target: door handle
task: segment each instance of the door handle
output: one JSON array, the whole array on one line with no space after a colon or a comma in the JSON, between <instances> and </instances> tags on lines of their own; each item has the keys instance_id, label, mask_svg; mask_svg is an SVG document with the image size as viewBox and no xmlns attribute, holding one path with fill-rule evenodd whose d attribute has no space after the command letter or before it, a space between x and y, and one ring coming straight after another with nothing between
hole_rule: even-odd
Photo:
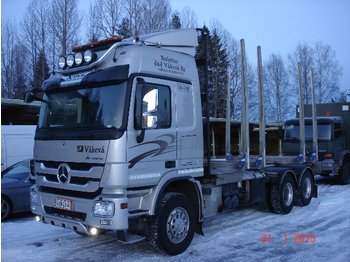
<instances>
[{"instance_id":1,"label":"door handle","mask_svg":"<svg viewBox=\"0 0 350 262\"><path fill-rule=\"evenodd\" d=\"M170 160L172 161L166 161L165 164L165 168L175 168L176 166L176 161L174 160Z\"/></svg>"}]
</instances>

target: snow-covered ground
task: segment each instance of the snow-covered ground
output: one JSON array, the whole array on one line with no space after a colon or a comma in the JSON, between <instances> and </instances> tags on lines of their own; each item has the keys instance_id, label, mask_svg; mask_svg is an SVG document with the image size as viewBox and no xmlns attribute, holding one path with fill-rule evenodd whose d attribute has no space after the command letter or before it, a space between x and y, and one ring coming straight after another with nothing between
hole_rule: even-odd
<instances>
[{"instance_id":1,"label":"snow-covered ground","mask_svg":"<svg viewBox=\"0 0 350 262\"><path fill-rule=\"evenodd\" d=\"M195 235L192 244L183 254L173 257L155 253L143 242L130 245L124 245L116 241L114 236L110 233L94 238L80 236L71 231L61 228L36 222L33 217L19 218L1 224L2 236L1 258L3 262L22 261L153 261L260 261L337 261L341 262L350 261L350 185L342 186L322 183L319 187L319 197L313 200L307 208L295 207L289 215L280 215L261 212L253 207L219 215L205 221L204 228L205 236Z\"/></svg>"}]
</instances>

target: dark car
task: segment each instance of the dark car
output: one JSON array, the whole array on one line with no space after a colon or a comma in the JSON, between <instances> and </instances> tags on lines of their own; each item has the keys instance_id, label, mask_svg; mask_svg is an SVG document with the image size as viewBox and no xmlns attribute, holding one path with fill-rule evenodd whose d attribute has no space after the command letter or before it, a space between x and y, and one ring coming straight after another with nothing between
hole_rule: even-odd
<instances>
[{"instance_id":1,"label":"dark car","mask_svg":"<svg viewBox=\"0 0 350 262\"><path fill-rule=\"evenodd\" d=\"M25 212L30 211L30 187L35 183L30 177L30 160L25 160L15 164L4 170L1 174L1 221L5 220L15 213Z\"/></svg>"}]
</instances>

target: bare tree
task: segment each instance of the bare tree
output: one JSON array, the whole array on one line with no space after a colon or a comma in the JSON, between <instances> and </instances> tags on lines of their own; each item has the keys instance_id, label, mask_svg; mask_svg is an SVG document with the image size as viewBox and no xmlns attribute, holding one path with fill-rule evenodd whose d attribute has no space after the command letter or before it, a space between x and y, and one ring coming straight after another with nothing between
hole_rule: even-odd
<instances>
[{"instance_id":1,"label":"bare tree","mask_svg":"<svg viewBox=\"0 0 350 262\"><path fill-rule=\"evenodd\" d=\"M301 68L302 81L302 85L304 89L304 104L311 104L311 90L310 85L311 87L310 79L311 69L313 65L313 51L310 45L305 43L303 44L299 44L293 54L288 55L290 66L289 64L290 71L292 75L292 82L294 87L295 93L297 93L298 79L298 64L300 64Z\"/></svg>"},{"instance_id":2,"label":"bare tree","mask_svg":"<svg viewBox=\"0 0 350 262\"><path fill-rule=\"evenodd\" d=\"M27 55L30 61L26 61L28 70L26 70L26 76L29 82L31 82L33 78L35 64L37 60L41 44L39 30L39 23L37 17L37 13L35 1L31 1L28 5L26 9L25 15L23 19L22 24L23 39L26 39L26 43Z\"/></svg>"},{"instance_id":3,"label":"bare tree","mask_svg":"<svg viewBox=\"0 0 350 262\"><path fill-rule=\"evenodd\" d=\"M33 18L37 26L35 27L36 33L39 39L39 49L46 55L47 42L48 32L48 26L47 26L49 21L48 18L48 14L50 10L49 7L49 0L32 0L30 4L32 7L34 12L33 14Z\"/></svg>"},{"instance_id":4,"label":"bare tree","mask_svg":"<svg viewBox=\"0 0 350 262\"><path fill-rule=\"evenodd\" d=\"M18 40L17 34L16 23L9 20L2 24L1 31L2 36L1 39L1 82L2 96L9 98L13 97L15 87L14 83L15 77L15 64L16 44Z\"/></svg>"},{"instance_id":5,"label":"bare tree","mask_svg":"<svg viewBox=\"0 0 350 262\"><path fill-rule=\"evenodd\" d=\"M109 37L117 34L118 27L122 19L122 5L121 0L95 0L95 6L94 10L98 19L96 22L97 22L98 27L102 33L105 38Z\"/></svg>"},{"instance_id":6,"label":"bare tree","mask_svg":"<svg viewBox=\"0 0 350 262\"><path fill-rule=\"evenodd\" d=\"M320 42L315 44L314 51L314 67L315 83L316 99L318 103L329 102L336 99L340 91L339 86L339 78L341 74L341 70L336 60L336 56L334 52L329 45L324 45Z\"/></svg>"},{"instance_id":7,"label":"bare tree","mask_svg":"<svg viewBox=\"0 0 350 262\"><path fill-rule=\"evenodd\" d=\"M198 20L198 18L195 12L189 7L184 7L179 13L179 15L181 23L181 27L184 28L197 28Z\"/></svg>"},{"instance_id":8,"label":"bare tree","mask_svg":"<svg viewBox=\"0 0 350 262\"><path fill-rule=\"evenodd\" d=\"M51 11L50 20L53 36L57 39L57 43L56 47L59 51L59 55L67 55L68 51L75 45L78 44L79 38L79 29L81 25L82 18L78 9L78 0L52 0L51 7Z\"/></svg>"},{"instance_id":9,"label":"bare tree","mask_svg":"<svg viewBox=\"0 0 350 262\"><path fill-rule=\"evenodd\" d=\"M131 32L133 35L137 35L142 33L142 23L143 23L142 19L143 13L143 9L142 4L140 0L124 0L124 6L126 15L125 15L129 22L130 23L128 27Z\"/></svg>"},{"instance_id":10,"label":"bare tree","mask_svg":"<svg viewBox=\"0 0 350 262\"><path fill-rule=\"evenodd\" d=\"M169 21L171 10L171 8L168 0L143 0L143 33L150 33L169 28Z\"/></svg>"},{"instance_id":11,"label":"bare tree","mask_svg":"<svg viewBox=\"0 0 350 262\"><path fill-rule=\"evenodd\" d=\"M48 24L49 2L48 0L31 0L27 7L25 16L23 22L22 21L23 38L29 40L24 46L28 55L29 53L30 60L26 67L31 70L25 70L26 74L27 83L32 86L36 63L39 56L39 52L43 53L42 59L46 58L48 47L48 35L49 31ZM42 76L46 75L46 69L42 67L40 71Z\"/></svg>"},{"instance_id":12,"label":"bare tree","mask_svg":"<svg viewBox=\"0 0 350 262\"><path fill-rule=\"evenodd\" d=\"M89 8L89 15L88 28L87 35L88 41L93 42L99 40L102 34L99 26L100 22L99 12L97 11L99 7L99 3L100 2L96 1L92 3L90 3Z\"/></svg>"},{"instance_id":13,"label":"bare tree","mask_svg":"<svg viewBox=\"0 0 350 262\"><path fill-rule=\"evenodd\" d=\"M284 63L283 59L280 55L272 54L267 61L264 68L265 93L266 109L266 116L267 120L277 123L283 123L289 115L291 107L289 101L290 93L289 82L288 80L289 76Z\"/></svg>"},{"instance_id":14,"label":"bare tree","mask_svg":"<svg viewBox=\"0 0 350 262\"><path fill-rule=\"evenodd\" d=\"M11 97L12 98L23 99L24 97L24 92L26 91L27 87L26 75L25 74L26 70L26 66L23 62L23 57L25 57L27 51L25 45L19 42L18 42L15 47L16 53L15 51L14 59L13 76L14 86L13 93ZM40 70L41 72L41 67Z\"/></svg>"},{"instance_id":15,"label":"bare tree","mask_svg":"<svg viewBox=\"0 0 350 262\"><path fill-rule=\"evenodd\" d=\"M241 70L240 45L238 41L226 30L218 20L214 19L210 21L210 26L217 31L220 36L222 47L226 50L228 63L228 72L230 77L231 91L230 103L231 105L231 119L240 119L241 115L241 102L242 94L241 83L242 79ZM256 79L254 70L252 66L247 59L247 81L249 100L249 119L257 119L257 112L258 106Z\"/></svg>"}]
</instances>

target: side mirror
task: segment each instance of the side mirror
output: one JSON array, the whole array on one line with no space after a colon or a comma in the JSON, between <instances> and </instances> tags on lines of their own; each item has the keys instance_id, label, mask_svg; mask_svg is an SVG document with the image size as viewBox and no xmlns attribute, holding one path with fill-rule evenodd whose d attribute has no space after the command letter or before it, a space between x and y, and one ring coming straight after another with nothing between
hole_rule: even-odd
<instances>
[{"instance_id":1,"label":"side mirror","mask_svg":"<svg viewBox=\"0 0 350 262\"><path fill-rule=\"evenodd\" d=\"M34 95L32 92L28 92L25 94L24 101L26 103L30 103L34 101L35 100L35 96Z\"/></svg>"},{"instance_id":2,"label":"side mirror","mask_svg":"<svg viewBox=\"0 0 350 262\"><path fill-rule=\"evenodd\" d=\"M157 120L157 116L146 114L148 113L144 113L143 115L142 128L147 129L153 129L157 128L158 125Z\"/></svg>"}]
</instances>

